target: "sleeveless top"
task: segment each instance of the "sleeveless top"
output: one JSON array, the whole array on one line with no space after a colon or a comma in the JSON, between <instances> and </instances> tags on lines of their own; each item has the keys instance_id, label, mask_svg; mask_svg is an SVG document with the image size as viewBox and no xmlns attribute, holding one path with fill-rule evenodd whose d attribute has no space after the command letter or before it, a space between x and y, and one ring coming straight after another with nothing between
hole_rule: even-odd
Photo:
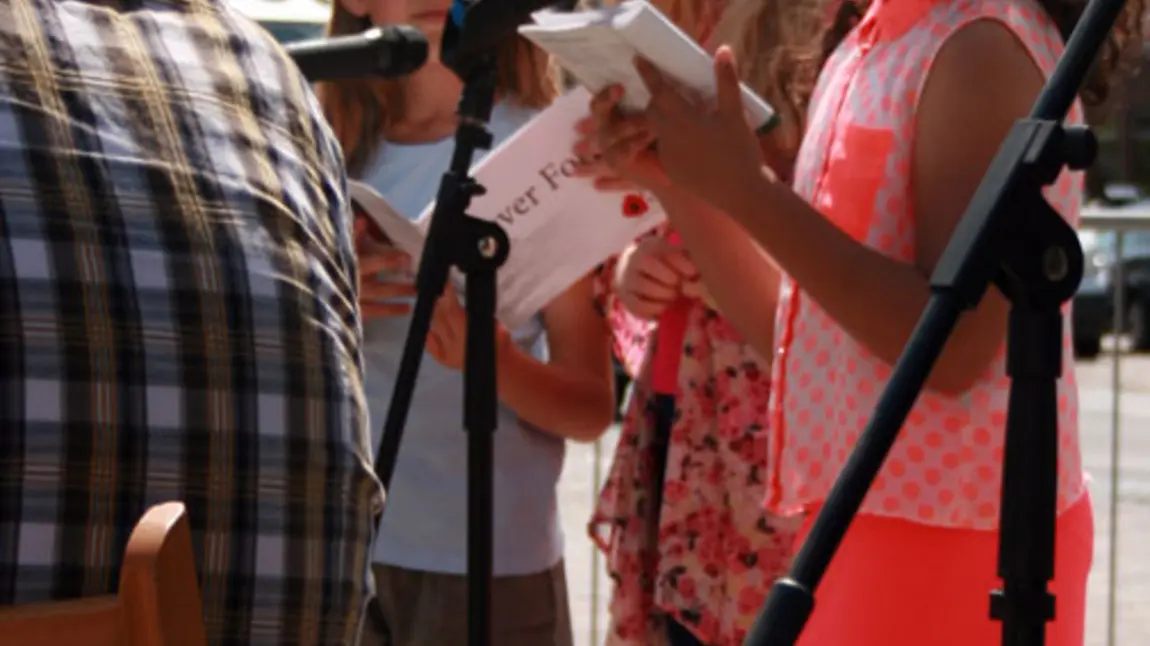
<instances>
[{"instance_id":1,"label":"sleeveless top","mask_svg":"<svg viewBox=\"0 0 1150 646\"><path fill-rule=\"evenodd\" d=\"M915 115L920 95L935 56L950 36L974 21L989 19L1002 23L1018 37L1046 76L1050 75L1064 45L1048 14L1030 0L875 0L864 18L826 64L813 97L808 131L797 162L795 190L847 234L890 257L905 262L914 261L915 225L910 184ZM772 381L769 508L781 513L800 513L823 501L870 418L893 369L855 340L789 277L784 275L777 320L778 346ZM917 402L863 506L862 512L938 526L990 530L997 529L1006 415L1010 380L1005 376L1005 343L990 367L970 390L957 398L926 390ZM1058 386L1059 458L1058 512L1066 510L1085 490L1078 441L1078 407L1069 318L1065 317L1063 337L1064 366ZM1064 172L1046 194L1053 207L1077 225L1082 173ZM1070 121L1081 122L1081 107L1076 105Z\"/></svg>"}]
</instances>

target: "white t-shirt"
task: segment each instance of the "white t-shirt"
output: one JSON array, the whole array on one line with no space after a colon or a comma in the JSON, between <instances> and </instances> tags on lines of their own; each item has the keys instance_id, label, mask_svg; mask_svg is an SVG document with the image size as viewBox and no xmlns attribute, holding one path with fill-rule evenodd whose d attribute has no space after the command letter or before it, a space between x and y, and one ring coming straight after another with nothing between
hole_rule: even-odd
<instances>
[{"instance_id":1,"label":"white t-shirt","mask_svg":"<svg viewBox=\"0 0 1150 646\"><path fill-rule=\"evenodd\" d=\"M444 368L428 355L423 361L387 498L387 504L374 550L374 562L416 570L457 574L466 573L467 517L467 435L462 429L463 373ZM540 572L554 566L562 557L563 541L557 511L556 486L562 470L565 448L564 440L525 426L511 410L500 406L494 453L494 572L498 577ZM397 211L411 218L419 216L433 199L454 150L454 138L426 144L386 144L363 174L363 180L384 196ZM410 319L403 317L365 322L365 353L373 442L377 452ZM500 102L494 107L489 127L496 146L528 121L535 112ZM512 335L520 345L541 359L547 357L544 331L538 317ZM476 162L488 151L477 151Z\"/></svg>"}]
</instances>

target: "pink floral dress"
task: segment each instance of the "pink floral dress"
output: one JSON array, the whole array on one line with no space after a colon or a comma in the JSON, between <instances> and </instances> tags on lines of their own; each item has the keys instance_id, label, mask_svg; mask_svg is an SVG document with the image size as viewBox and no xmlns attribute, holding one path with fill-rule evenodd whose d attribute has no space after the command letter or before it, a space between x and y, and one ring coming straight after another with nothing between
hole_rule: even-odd
<instances>
[{"instance_id":1,"label":"pink floral dress","mask_svg":"<svg viewBox=\"0 0 1150 646\"><path fill-rule=\"evenodd\" d=\"M762 509L766 490L767 430L770 364L753 351L730 324L709 304L696 300L689 312L679 374L679 392L667 455L661 510L651 508L657 477L647 348L658 331L627 313L610 290L613 261L600 269L596 299L614 333L616 353L630 374L638 374L611 467L590 526L593 541L606 553L608 570L615 584L610 609L609 646L656 646L667 643L663 616L668 614L710 646L740 646L773 582L786 571L800 520L776 518Z\"/></svg>"}]
</instances>

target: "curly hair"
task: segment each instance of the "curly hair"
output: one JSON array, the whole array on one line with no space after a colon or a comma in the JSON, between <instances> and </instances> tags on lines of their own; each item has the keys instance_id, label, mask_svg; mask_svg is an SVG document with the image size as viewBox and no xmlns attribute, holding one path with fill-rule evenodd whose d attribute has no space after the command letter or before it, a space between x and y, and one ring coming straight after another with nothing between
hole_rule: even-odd
<instances>
[{"instance_id":1,"label":"curly hair","mask_svg":"<svg viewBox=\"0 0 1150 646\"><path fill-rule=\"evenodd\" d=\"M822 62L819 40L826 26L823 16L823 0L650 0L686 33L702 44L727 44L736 54L741 79L774 107L779 116L779 124L771 134L779 157L772 165L777 172L790 175L805 128L807 110Z\"/></svg>"},{"instance_id":2,"label":"curly hair","mask_svg":"<svg viewBox=\"0 0 1150 646\"><path fill-rule=\"evenodd\" d=\"M779 125L772 133L776 151L783 158L773 165L776 171L791 172L805 130L808 108L823 61L820 38L826 31L824 0L731 0L710 37L711 42L726 44L734 51L742 80L776 109L780 118Z\"/></svg>"},{"instance_id":3,"label":"curly hair","mask_svg":"<svg viewBox=\"0 0 1150 646\"><path fill-rule=\"evenodd\" d=\"M1145 0L1126 0L1123 10L1093 63L1091 70L1080 91L1083 102L1090 106L1101 105L1108 99L1115 84L1122 77L1133 73L1140 62L1143 42L1143 23L1146 9ZM1064 41L1068 39L1081 18L1085 7L1085 0L1037 0L1057 26Z\"/></svg>"},{"instance_id":4,"label":"curly hair","mask_svg":"<svg viewBox=\"0 0 1150 646\"><path fill-rule=\"evenodd\" d=\"M343 149L349 173L356 177L382 146L385 129L403 116L400 112L405 80L356 79L318 83L317 94L326 116ZM539 109L547 106L558 94L558 74L548 55L520 36L513 35L500 45L497 55L497 83L500 96L525 107ZM356 16L345 9L339 0L334 0L332 16L327 27L328 36L358 33L371 27L370 19Z\"/></svg>"},{"instance_id":5,"label":"curly hair","mask_svg":"<svg viewBox=\"0 0 1150 646\"><path fill-rule=\"evenodd\" d=\"M1097 106L1106 102L1115 84L1124 76L1133 72L1141 59L1142 34L1145 11L1145 0L1126 0L1125 6L1093 64L1079 94L1086 106ZM823 39L823 62L832 53L861 18L869 5L870 0L842 0ZM1063 41L1067 40L1081 18L1085 8L1086 0L1035 0L1051 18L1058 29Z\"/></svg>"}]
</instances>

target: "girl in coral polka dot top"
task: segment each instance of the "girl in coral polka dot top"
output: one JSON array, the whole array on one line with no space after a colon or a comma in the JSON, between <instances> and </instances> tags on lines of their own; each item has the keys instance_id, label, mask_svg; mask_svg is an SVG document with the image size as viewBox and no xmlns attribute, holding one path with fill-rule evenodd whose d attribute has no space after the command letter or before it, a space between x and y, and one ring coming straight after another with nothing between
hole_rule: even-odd
<instances>
[{"instance_id":1,"label":"girl in coral polka dot top","mask_svg":"<svg viewBox=\"0 0 1150 646\"><path fill-rule=\"evenodd\" d=\"M617 173L645 185L660 198L717 304L753 345L774 355L767 506L776 513L814 517L863 429L929 297L929 276L970 198L1009 128L1029 112L1082 8L1077 0L873 0L841 43L828 36L833 51L819 78L791 190L764 166L761 144L744 122L731 51L722 47L715 58L718 106L664 80L651 66L640 65L654 97L645 114L624 115L614 108L620 91L609 88L592 105L600 124L600 144ZM991 289L977 310L964 315L822 583L801 646L968 646L999 643L1000 625L988 620L988 592L997 586L996 555L1002 456L1009 382L1003 373L1007 303ZM1092 550L1092 516L1079 453L1076 392L1068 319L1059 392L1060 455L1054 592L1059 605L1046 642L1054 646L1078 646L1083 642L1085 591ZM1138 24L1143 2L1131 0L1084 90L1083 101L1100 101ZM1069 221L1077 222L1081 174L1064 173L1046 196ZM772 293L772 264L785 274L776 312L754 295ZM763 332L776 320L774 338ZM1079 105L1069 119L1081 120Z\"/></svg>"}]
</instances>

